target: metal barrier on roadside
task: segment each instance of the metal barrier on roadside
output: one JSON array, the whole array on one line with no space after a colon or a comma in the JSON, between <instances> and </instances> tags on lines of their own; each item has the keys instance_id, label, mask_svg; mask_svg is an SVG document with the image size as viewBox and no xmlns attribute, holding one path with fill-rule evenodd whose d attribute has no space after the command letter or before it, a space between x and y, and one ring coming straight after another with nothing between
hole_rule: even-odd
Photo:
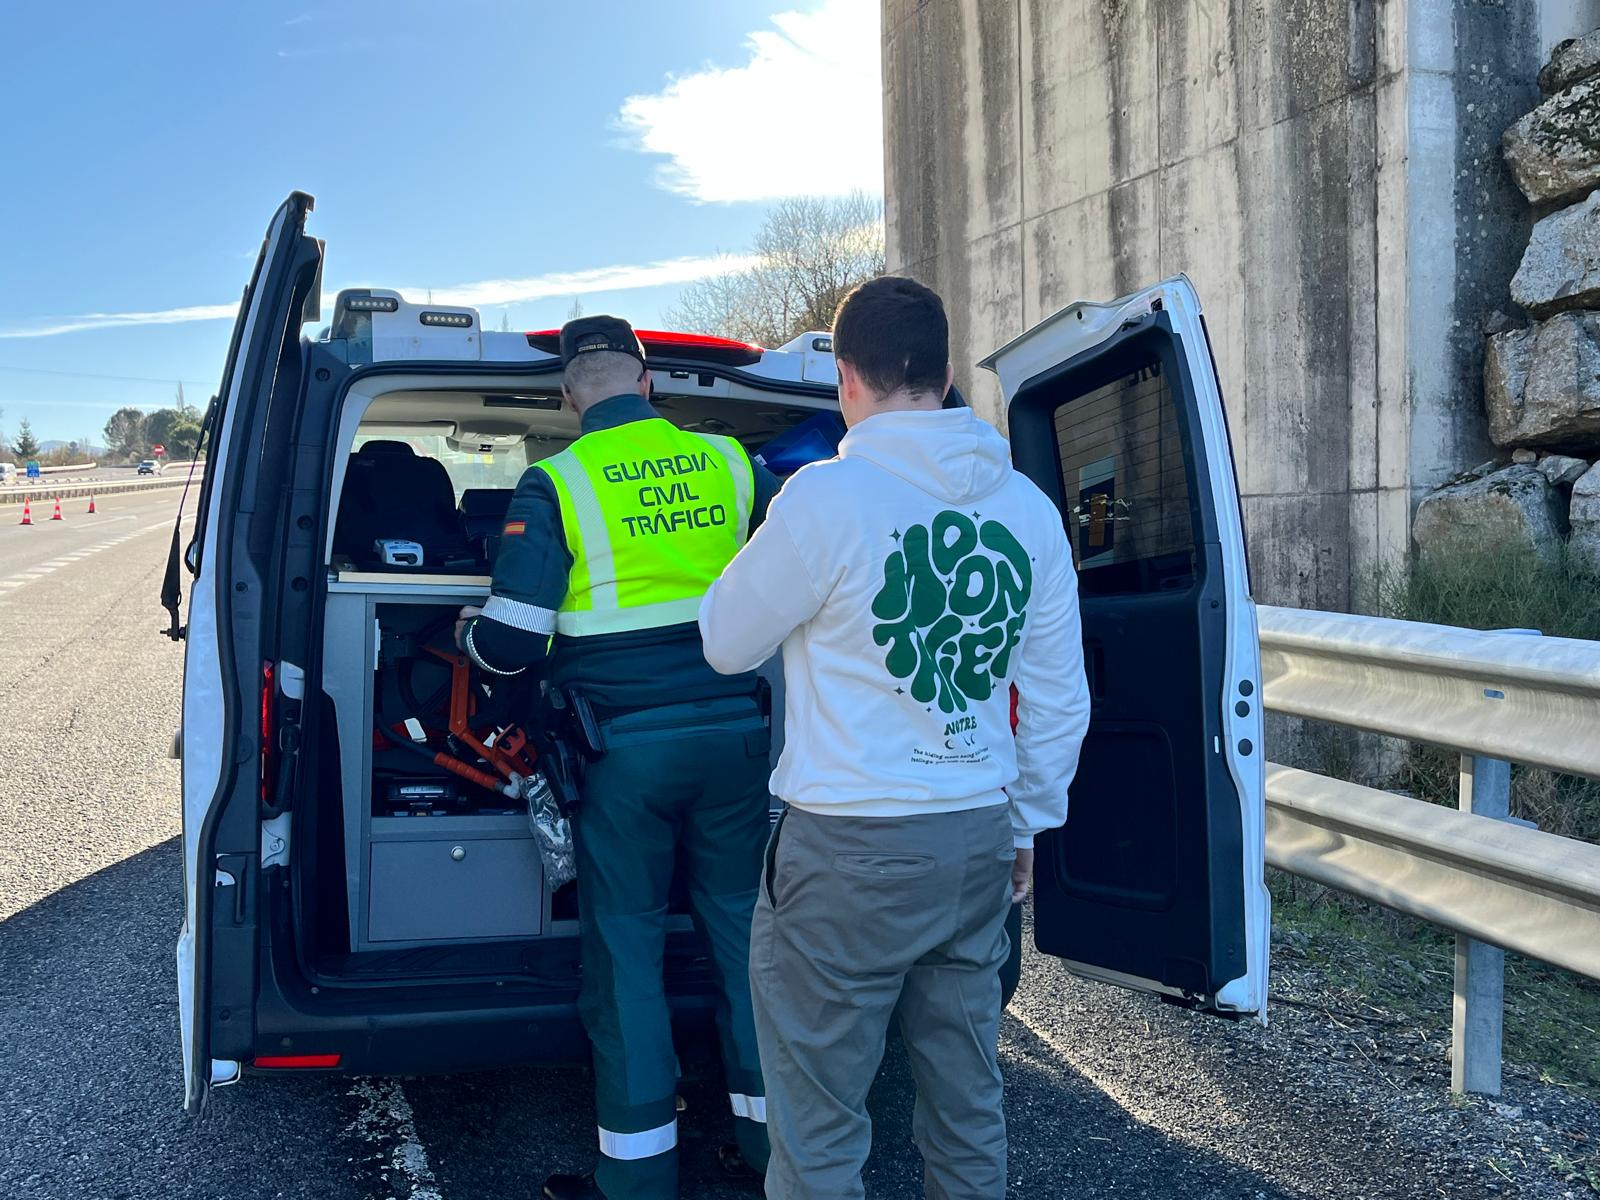
<instances>
[{"instance_id":1,"label":"metal barrier on roadside","mask_svg":"<svg viewBox=\"0 0 1600 1200\"><path fill-rule=\"evenodd\" d=\"M174 465L165 474L153 477L60 484L43 483L34 481L0 487L0 504L22 504L26 500L40 501L57 497L65 498L95 496L137 492L183 486L191 477L186 463L181 469ZM203 479L204 469L203 463L194 470L193 479L197 484Z\"/></svg>"},{"instance_id":2,"label":"metal barrier on roadside","mask_svg":"<svg viewBox=\"0 0 1600 1200\"><path fill-rule=\"evenodd\" d=\"M1264 705L1271 711L1452 748L1462 753L1460 811L1270 763L1267 778L1267 855L1269 864L1457 932L1452 1089L1498 1095L1503 1011L1503 950L1512 950L1600 980L1600 846L1552 835L1507 819L1511 761L1600 779L1600 642L1526 637L1524 631L1493 633L1393 620L1263 606L1259 610Z\"/></svg>"}]
</instances>

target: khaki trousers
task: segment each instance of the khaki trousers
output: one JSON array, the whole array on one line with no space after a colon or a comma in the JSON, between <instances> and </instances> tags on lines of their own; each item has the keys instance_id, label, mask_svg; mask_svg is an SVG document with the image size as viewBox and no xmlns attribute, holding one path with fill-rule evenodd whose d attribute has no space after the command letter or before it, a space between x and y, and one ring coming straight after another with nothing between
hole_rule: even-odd
<instances>
[{"instance_id":1,"label":"khaki trousers","mask_svg":"<svg viewBox=\"0 0 1600 1200\"><path fill-rule=\"evenodd\" d=\"M864 1195L861 1174L870 1149L871 1127L864 1103L881 1061L890 1019L898 1019L917 1087L913 1133L925 1163L925 1193L933 1200L1003 1200L1006 1188L1006 1138L997 1047L1001 994L998 972L1010 949L1005 929L1014 849L1008 808L1002 805L962 812L881 818L818 815L790 808L772 834L753 923L750 966L757 1036L765 1081L772 1154L765 1181L768 1200L853 1200Z\"/></svg>"}]
</instances>

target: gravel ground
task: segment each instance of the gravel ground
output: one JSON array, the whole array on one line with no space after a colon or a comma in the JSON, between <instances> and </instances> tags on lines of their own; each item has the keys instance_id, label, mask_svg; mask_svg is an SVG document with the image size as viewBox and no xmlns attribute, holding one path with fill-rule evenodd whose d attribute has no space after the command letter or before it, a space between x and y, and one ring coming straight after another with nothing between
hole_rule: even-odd
<instances>
[{"instance_id":1,"label":"gravel ground","mask_svg":"<svg viewBox=\"0 0 1600 1200\"><path fill-rule=\"evenodd\" d=\"M166 539L151 528L0 594L0 1198L312 1197L351 1200L530 1197L544 1172L586 1164L592 1148L592 1107L587 1072L522 1070L410 1080L256 1079L218 1093L202 1120L182 1116L171 952L180 910L176 767L163 756L177 719L179 650L156 633L164 620L155 603ZM1576 1094L1514 1073L1502 1103L1451 1103L1445 1050L1423 1025L1357 1007L1349 994L1302 961L1290 934L1278 947L1271 1026L1218 1021L1070 977L1056 961L1028 952L1022 986L1002 1028L1014 1197L1211 1198L1593 1197L1563 1164L1592 1158L1600 1137L1600 1109ZM910 1137L911 1084L903 1053L892 1045L871 1100L877 1131L868 1195L890 1199L920 1195L919 1164ZM727 1131L716 1067L691 1050L685 1053L684 1196L740 1197L714 1181L711 1150ZM39 557L0 527L0 580ZM119 527L144 530L161 514Z\"/></svg>"}]
</instances>

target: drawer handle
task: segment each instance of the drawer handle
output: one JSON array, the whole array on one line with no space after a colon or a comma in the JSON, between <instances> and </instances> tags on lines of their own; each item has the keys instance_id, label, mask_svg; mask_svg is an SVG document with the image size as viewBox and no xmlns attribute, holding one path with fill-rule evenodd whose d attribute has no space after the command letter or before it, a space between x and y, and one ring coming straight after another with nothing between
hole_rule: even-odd
<instances>
[{"instance_id":1,"label":"drawer handle","mask_svg":"<svg viewBox=\"0 0 1600 1200\"><path fill-rule=\"evenodd\" d=\"M450 856L453 861L459 862L464 860L466 853L462 846L456 845L450 851Z\"/></svg>"}]
</instances>

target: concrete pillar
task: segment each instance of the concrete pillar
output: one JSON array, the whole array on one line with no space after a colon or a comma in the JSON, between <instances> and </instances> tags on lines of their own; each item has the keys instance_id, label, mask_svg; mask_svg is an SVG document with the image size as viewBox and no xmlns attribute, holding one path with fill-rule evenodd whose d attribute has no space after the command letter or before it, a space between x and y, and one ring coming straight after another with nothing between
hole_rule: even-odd
<instances>
[{"instance_id":1,"label":"concrete pillar","mask_svg":"<svg viewBox=\"0 0 1600 1200\"><path fill-rule=\"evenodd\" d=\"M1461 0L1295 0L883 0L888 266L927 281L947 298L958 378L978 409L1004 427L996 388L972 364L1028 325L1075 299L1107 300L1169 274L1188 273L1204 302L1233 434L1259 599L1340 610L1367 603L1379 567L1404 558L1415 501L1454 472L1489 456L1480 394L1484 319L1500 306L1525 241L1527 210L1499 163L1499 133L1533 104L1543 31L1561 24L1532 0L1490 6Z\"/></svg>"}]
</instances>

